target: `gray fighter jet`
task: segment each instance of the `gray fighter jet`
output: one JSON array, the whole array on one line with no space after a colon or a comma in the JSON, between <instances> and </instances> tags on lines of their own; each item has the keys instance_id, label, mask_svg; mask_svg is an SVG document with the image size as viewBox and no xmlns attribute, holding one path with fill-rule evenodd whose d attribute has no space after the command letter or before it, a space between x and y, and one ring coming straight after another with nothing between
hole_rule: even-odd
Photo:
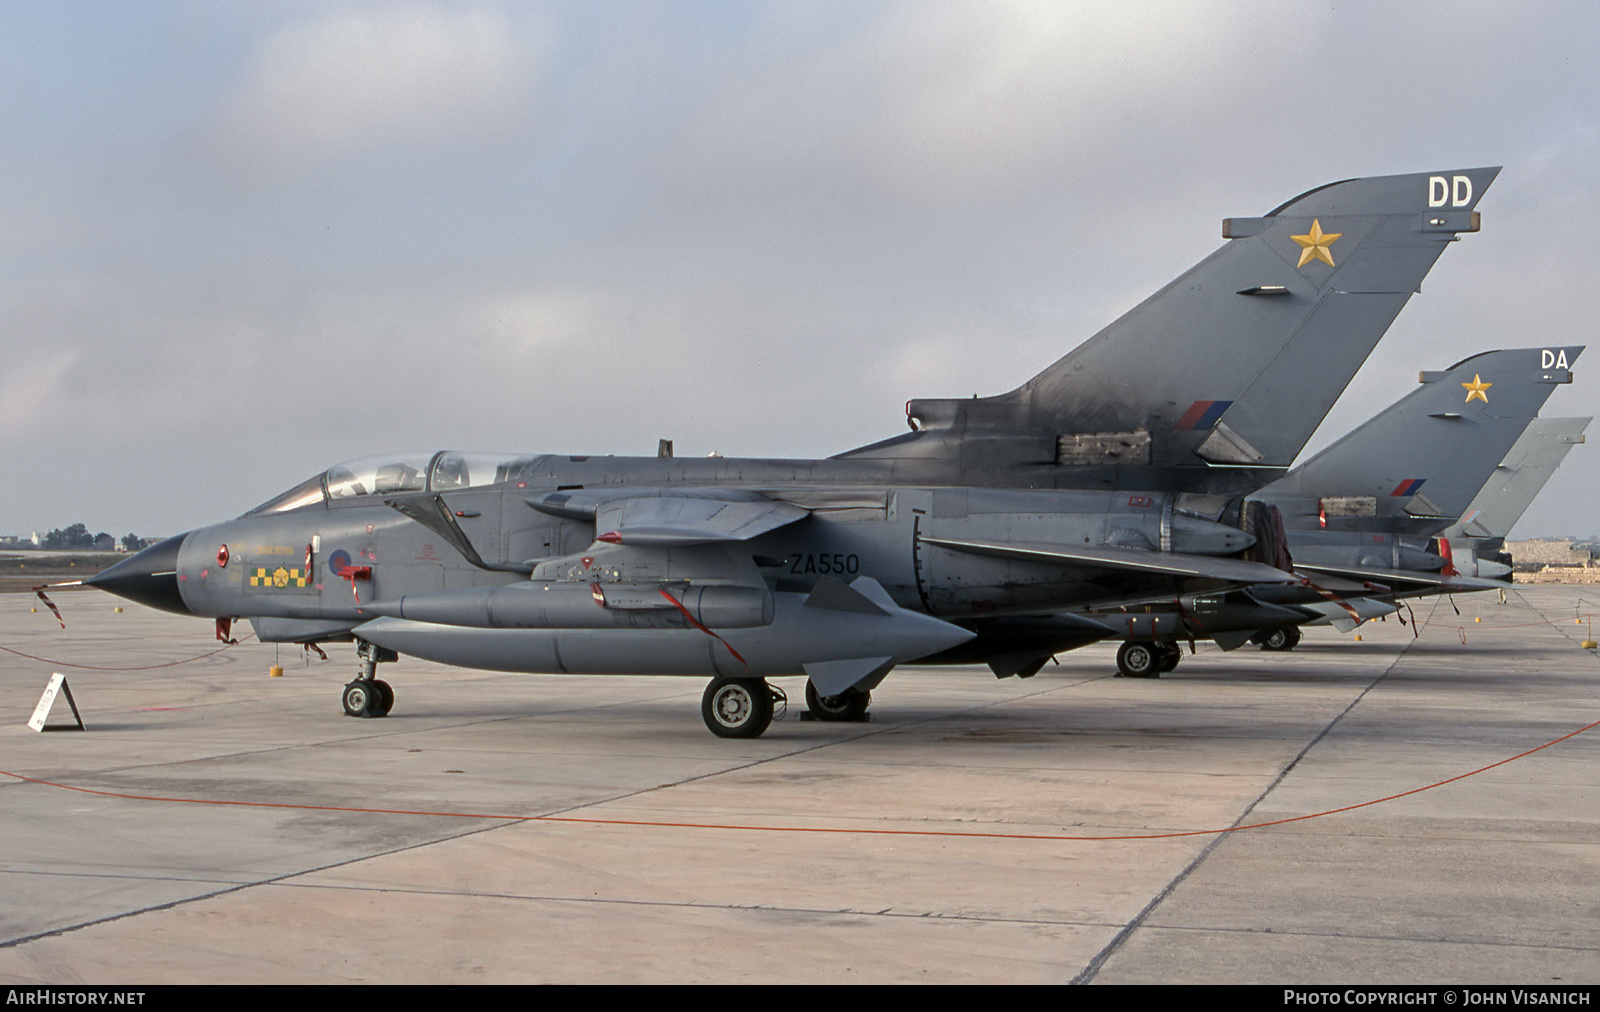
<instances>
[{"instance_id":1,"label":"gray fighter jet","mask_svg":"<svg viewBox=\"0 0 1600 1012\"><path fill-rule=\"evenodd\" d=\"M1344 629L1395 610L1397 597L1499 588L1489 578L1510 572L1491 563L1455 568L1450 540L1440 533L1471 511L1470 504L1500 468L1557 385L1571 383L1571 367L1584 349L1580 346L1495 351L1473 356L1442 372L1421 372L1420 386L1295 469L1247 498L1282 518L1281 540L1296 572L1308 577L1302 585L1275 585L1097 610L1090 613L1118 629L1125 641L1117 656L1121 675L1146 678L1177 666L1179 640L1209 639L1230 650L1252 640L1272 650L1291 650L1299 640L1299 625L1327 619Z\"/></svg>"},{"instance_id":2,"label":"gray fighter jet","mask_svg":"<svg viewBox=\"0 0 1600 1012\"><path fill-rule=\"evenodd\" d=\"M1501 591L1511 580L1513 558L1502 550L1505 538L1574 445L1584 442L1583 431L1592 418L1534 418L1460 519L1436 537L1439 553L1461 577L1499 581ZM1363 622L1398 612L1403 604L1396 598L1376 597L1302 606L1322 614L1304 625L1331 625L1348 632ZM1264 649L1291 650L1299 639L1277 630L1260 639ZM1452 592L1461 581L1443 582L1436 592Z\"/></svg>"},{"instance_id":3,"label":"gray fighter jet","mask_svg":"<svg viewBox=\"0 0 1600 1012\"><path fill-rule=\"evenodd\" d=\"M350 716L384 716L394 701L376 666L403 653L463 666L527 672L684 674L709 678L701 709L707 726L720 737L755 737L768 727L778 693L766 676L807 674L807 708L821 719L861 718L874 688L895 665L925 658L986 661L1000 673L1032 674L1051 654L1113 634L1105 624L1069 609L1302 581L1261 554L1263 513L1234 497L1285 470L1447 244L1479 227L1476 205L1498 168L1355 179L1311 190L1262 217L1225 220L1224 246L1019 389L997 397L909 402L911 432L823 460L698 459L420 452L368 458L335 466L234 520L171 538L85 582L159 608L216 618L219 638L245 617L264 642L354 641L364 665L342 696Z\"/></svg>"}]
</instances>

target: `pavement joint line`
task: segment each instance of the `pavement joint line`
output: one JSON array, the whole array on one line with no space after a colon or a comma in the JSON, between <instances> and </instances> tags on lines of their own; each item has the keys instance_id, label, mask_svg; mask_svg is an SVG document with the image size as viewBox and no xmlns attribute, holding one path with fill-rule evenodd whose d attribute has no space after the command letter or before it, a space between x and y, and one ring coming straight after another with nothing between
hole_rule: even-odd
<instances>
[{"instance_id":1,"label":"pavement joint line","mask_svg":"<svg viewBox=\"0 0 1600 1012\"><path fill-rule=\"evenodd\" d=\"M361 855L313 868L297 870L169 901L10 939L0 939L0 949L16 947L42 938L58 936L148 913L157 912L261 886L279 884L298 877L465 838L508 826L521 825L529 819L500 820L490 825L474 827L459 833L448 834L375 853ZM546 815L559 815L680 785L738 770L765 764L787 756L779 755L741 764L733 768L689 778L669 784L627 792L615 797L559 809ZM849 742L885 733L892 728L886 727L842 739ZM824 748L840 742L822 742L788 754L798 755ZM1066 689L1084 682L1075 682L1068 685L1048 687L1020 698ZM949 715L934 715L915 723L926 723ZM974 706L972 710L998 705L1008 700ZM278 750L257 750L254 754Z\"/></svg>"},{"instance_id":2,"label":"pavement joint line","mask_svg":"<svg viewBox=\"0 0 1600 1012\"><path fill-rule=\"evenodd\" d=\"M896 725L892 728L875 729L868 733L834 741L818 743L806 749L799 749L792 752L770 757L752 762L743 764L723 770L685 779L674 784L662 785L620 795L618 799L602 799L577 806L569 806L568 811L590 806L604 804L611 800L616 800L683 783L691 783L698 780L718 775L722 772L730 772L773 761L777 759L800 755L836 744L855 741L891 730L904 729L948 717L958 715L956 710L949 713L936 715L915 722ZM365 855L329 864L323 868L292 872L255 882L242 883L235 887L214 892L208 895L221 895L257 884L282 884L301 887L299 883L291 883L284 880L331 868L354 864L375 857L383 856L388 853L395 853L427 846L448 839L467 836L500 827L496 825L475 828L467 832L446 837L438 838L398 848L378 854ZM1385 671L1381 674L1345 709L1347 714L1363 696L1386 677L1402 657L1406 655L1416 641L1414 640L1401 647L1399 656L1393 661ZM1019 696L977 706L959 712L964 713L996 706L1000 706L1015 701L1019 701L1042 693L1030 693L1025 696ZM1288 773L1309 750L1310 744L1285 769L1279 777L1279 781ZM1047 692L1053 692L1074 687L1085 682L1075 682L1068 684L1052 686L1042 691ZM150 910L161 909L192 901L192 899L206 897L195 897L188 900L180 900L158 906L146 908ZM123 913L88 923L102 923L106 921L120 919L131 915L136 912ZM1204 854L1171 885L1177 885L1205 856ZM1341 714L1321 732L1325 735L1345 714ZM768 909L786 909L784 908L767 908L756 906L750 907L740 907L736 909L749 909L753 910ZM39 936L64 933L62 929L57 929L52 931L44 932ZM500 825L515 825L518 820L501 821ZM16 944L16 942L0 943L0 947ZM1145 924L1144 926L1158 928L1166 926ZM275 750L258 750L249 754L258 754L262 752ZM490 718L494 720L516 719L515 718ZM1252 810L1260 801L1259 797L1256 802L1252 803ZM1460 943L1464 944L1496 944L1494 943ZM1173 929L1177 930L1205 930L1203 929ZM1363 936L1333 936L1335 937L1361 937ZM926 915L904 915L908 916L928 916ZM1590 951L1585 948L1576 951ZM471 726L469 724L453 726ZM1548 624L1554 625L1559 623L1552 622ZM1425 629L1432 627L1425 624ZM1435 610L1439 606L1435 602ZM1453 629L1453 627L1443 627L1447 629ZM1268 792L1273 789L1269 785ZM1513 943L1497 943L1501 944L1515 944ZM1153 904L1150 909L1155 909ZM1263 792L1263 798L1267 792Z\"/></svg>"},{"instance_id":3,"label":"pavement joint line","mask_svg":"<svg viewBox=\"0 0 1600 1012\"><path fill-rule=\"evenodd\" d=\"M1223 841L1232 836L1230 831L1217 836L1106 945L1070 983L1088 984L1134 932L1140 929L1159 906ZM1433 597L1432 606L1421 621L1413 620L1414 637L1404 644L1389 665L1291 761L1266 789L1241 814L1235 825L1243 821L1287 776L1313 747L1318 743L1375 688L1387 677L1421 639L1421 634L1432 628L1434 616L1441 606L1440 597ZM1548 625L1567 635L1558 622L1548 620L1534 625ZM1544 616L1518 592L1518 599L1526 607ZM1443 626L1446 630L1455 631L1455 626Z\"/></svg>"},{"instance_id":4,"label":"pavement joint line","mask_svg":"<svg viewBox=\"0 0 1600 1012\"><path fill-rule=\"evenodd\" d=\"M1174 931L1181 932L1274 935L1352 940L1499 947L1520 949L1524 948L1576 952L1600 952L1600 945L1570 945L1555 943L1525 942L1367 933L1353 933L1309 930L1305 929L1285 929L1155 924L1146 924L1145 929L1151 931Z\"/></svg>"},{"instance_id":5,"label":"pavement joint line","mask_svg":"<svg viewBox=\"0 0 1600 1012\"><path fill-rule=\"evenodd\" d=\"M447 890L410 887L294 882L279 882L270 884L289 889L338 891L451 897L529 902L614 905L713 910L755 911L833 916L881 917L914 920L963 921L985 923L1003 923L1095 928L1114 927L1114 922L1049 918L988 916L973 914L945 913L929 910L917 912L899 911L892 907L876 910L680 900L641 899L512 893L496 893L473 890Z\"/></svg>"},{"instance_id":6,"label":"pavement joint line","mask_svg":"<svg viewBox=\"0 0 1600 1012\"><path fill-rule=\"evenodd\" d=\"M246 880L217 876L152 874L137 874L121 872L58 871L45 868L35 869L25 868L0 868L0 875L13 875L78 879L100 879L134 881L207 882L223 885L238 885L247 884Z\"/></svg>"},{"instance_id":7,"label":"pavement joint line","mask_svg":"<svg viewBox=\"0 0 1600 1012\"><path fill-rule=\"evenodd\" d=\"M140 908L122 911L102 917L7 939L0 939L0 949L13 948L46 938L64 935L95 926L106 924L148 913L162 911L202 900L224 895L244 889L255 883L243 883Z\"/></svg>"},{"instance_id":8,"label":"pavement joint line","mask_svg":"<svg viewBox=\"0 0 1600 1012\"><path fill-rule=\"evenodd\" d=\"M1233 832L1223 832L1212 838L1189 863L1152 898L1068 983L1076 985L1091 983L1106 963L1149 918L1171 893L1189 877ZM1389 664L1307 743L1260 793L1241 812L1232 825L1236 827L1244 823L1257 806L1280 784L1316 744L1320 743L1333 728L1393 670L1416 640L1401 647Z\"/></svg>"},{"instance_id":9,"label":"pavement joint line","mask_svg":"<svg viewBox=\"0 0 1600 1012\"><path fill-rule=\"evenodd\" d=\"M392 848L372 854L364 854L331 862L317 867L290 871L156 904L150 905L10 939L0 939L0 949L12 948L45 938L64 935L89 928L146 914L167 910L261 886L277 884L299 876L323 872L373 859L418 849L438 843L475 835L499 827L493 825L470 828L462 832Z\"/></svg>"}]
</instances>

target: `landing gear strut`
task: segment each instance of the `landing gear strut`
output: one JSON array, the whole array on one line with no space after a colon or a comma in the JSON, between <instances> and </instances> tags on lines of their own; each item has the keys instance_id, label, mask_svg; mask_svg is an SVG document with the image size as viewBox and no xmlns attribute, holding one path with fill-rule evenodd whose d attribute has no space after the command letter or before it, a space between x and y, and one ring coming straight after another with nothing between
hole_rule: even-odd
<instances>
[{"instance_id":1,"label":"landing gear strut","mask_svg":"<svg viewBox=\"0 0 1600 1012\"><path fill-rule=\"evenodd\" d=\"M702 697L702 716L707 727L715 735L726 738L755 738L764 733L773 719L775 698L773 688L762 678L716 678L708 685Z\"/></svg>"},{"instance_id":2,"label":"landing gear strut","mask_svg":"<svg viewBox=\"0 0 1600 1012\"><path fill-rule=\"evenodd\" d=\"M812 719L830 722L862 722L868 720L867 712L871 699L871 692L848 689L836 696L822 696L808 678L805 691L807 710Z\"/></svg>"},{"instance_id":3,"label":"landing gear strut","mask_svg":"<svg viewBox=\"0 0 1600 1012\"><path fill-rule=\"evenodd\" d=\"M352 717L374 718L387 716L394 703L394 693L389 683L375 678L378 663L398 661L398 654L392 650L358 640L358 655L362 662L362 671L358 677L344 687L342 701L345 714Z\"/></svg>"}]
</instances>

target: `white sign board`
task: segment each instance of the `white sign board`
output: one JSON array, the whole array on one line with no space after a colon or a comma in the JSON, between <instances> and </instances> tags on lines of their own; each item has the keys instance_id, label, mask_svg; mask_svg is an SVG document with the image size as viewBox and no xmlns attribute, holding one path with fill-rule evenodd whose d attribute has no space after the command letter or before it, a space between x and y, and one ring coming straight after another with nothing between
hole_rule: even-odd
<instances>
[{"instance_id":1,"label":"white sign board","mask_svg":"<svg viewBox=\"0 0 1600 1012\"><path fill-rule=\"evenodd\" d=\"M53 704L59 695L65 695L79 730L86 730L63 674L58 672L53 674L27 726L38 732L42 732Z\"/></svg>"}]
</instances>

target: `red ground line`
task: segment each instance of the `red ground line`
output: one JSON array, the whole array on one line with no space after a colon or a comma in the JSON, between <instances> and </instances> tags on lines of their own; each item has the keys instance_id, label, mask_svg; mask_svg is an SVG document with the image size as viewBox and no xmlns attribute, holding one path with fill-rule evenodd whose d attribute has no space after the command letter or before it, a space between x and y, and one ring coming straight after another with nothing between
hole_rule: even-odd
<instances>
[{"instance_id":1,"label":"red ground line","mask_svg":"<svg viewBox=\"0 0 1600 1012\"><path fill-rule=\"evenodd\" d=\"M591 817L409 810L153 796L99 790L48 781L2 770L0 774L20 781L53 788L118 799L172 803L354 813L480 819L500 821L561 823L650 828L677 828L776 833L1027 840L1071 842L1107 842L1157 840L1216 835L1289 824L1362 809L1439 788L1514 762L1600 726L1599 720L1550 741L1494 763L1431 784L1368 801L1310 814L1223 828L1150 834L1105 835L1033 834L971 831L750 825L649 820L606 819Z\"/></svg>"}]
</instances>

